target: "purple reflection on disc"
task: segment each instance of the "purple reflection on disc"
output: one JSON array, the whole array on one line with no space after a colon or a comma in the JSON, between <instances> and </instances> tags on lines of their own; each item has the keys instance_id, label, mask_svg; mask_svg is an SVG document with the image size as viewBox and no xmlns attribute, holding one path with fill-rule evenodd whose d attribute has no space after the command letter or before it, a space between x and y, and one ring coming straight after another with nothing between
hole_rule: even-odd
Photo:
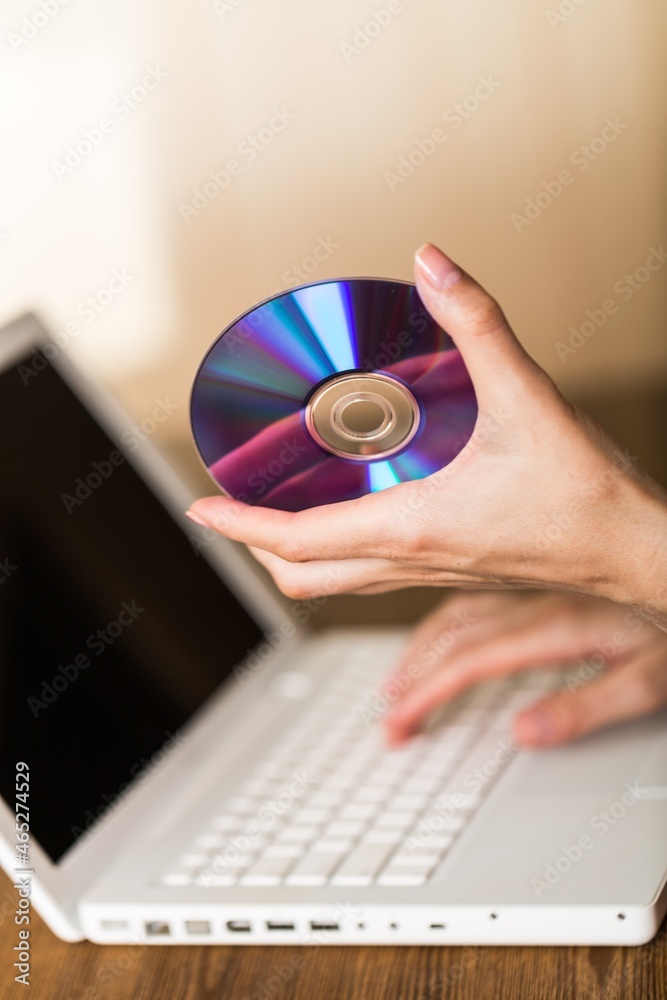
<instances>
[{"instance_id":1,"label":"purple reflection on disc","mask_svg":"<svg viewBox=\"0 0 667 1000\"><path fill-rule=\"evenodd\" d=\"M223 491L246 502L291 511L352 499L405 481L422 478L450 463L470 439L477 416L477 402L470 377L452 340L427 313L413 284L389 280L361 278L314 283L280 294L250 310L223 331L206 354L193 384L190 416L195 442L205 465ZM314 389L343 373L378 372L408 386L420 409L419 430L405 448L388 458L350 459L331 454L311 437L305 422L305 406Z\"/></svg>"}]
</instances>

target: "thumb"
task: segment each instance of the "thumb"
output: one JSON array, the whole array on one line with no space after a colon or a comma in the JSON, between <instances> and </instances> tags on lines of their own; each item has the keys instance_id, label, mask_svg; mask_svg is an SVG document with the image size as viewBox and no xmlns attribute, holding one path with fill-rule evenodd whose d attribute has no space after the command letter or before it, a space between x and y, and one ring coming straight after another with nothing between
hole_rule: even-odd
<instances>
[{"instance_id":1,"label":"thumb","mask_svg":"<svg viewBox=\"0 0 667 1000\"><path fill-rule=\"evenodd\" d=\"M498 303L469 275L460 268L435 246L426 243L415 254L415 275L418 292L424 304L433 317L452 338L459 350L472 379L480 405L516 393L518 379L524 387L528 378L541 370L525 351L511 329Z\"/></svg>"}]
</instances>

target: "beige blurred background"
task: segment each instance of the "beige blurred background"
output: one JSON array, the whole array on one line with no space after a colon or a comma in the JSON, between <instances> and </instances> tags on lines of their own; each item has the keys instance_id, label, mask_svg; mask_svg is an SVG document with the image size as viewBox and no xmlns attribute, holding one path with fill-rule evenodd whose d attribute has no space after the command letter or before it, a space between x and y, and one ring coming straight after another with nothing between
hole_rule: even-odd
<instances>
[{"instance_id":1,"label":"beige blurred background","mask_svg":"<svg viewBox=\"0 0 667 1000\"><path fill-rule=\"evenodd\" d=\"M425 240L436 241L494 292L530 351L569 394L655 394L666 373L667 270L659 252L667 237L666 176L667 8L657 0L480 0L474 3L415 0L270 3L266 0L200 0L196 3L60 0L7 0L2 4L0 265L2 276L0 322L34 307L61 336L77 362L106 381L137 421L149 417L159 399L170 399L174 412L157 427L156 442L189 455L187 412L191 379L208 344L236 315L266 296L301 280L357 275L411 278L413 250ZM559 192L557 179L567 169L570 179Z\"/></svg>"}]
</instances>

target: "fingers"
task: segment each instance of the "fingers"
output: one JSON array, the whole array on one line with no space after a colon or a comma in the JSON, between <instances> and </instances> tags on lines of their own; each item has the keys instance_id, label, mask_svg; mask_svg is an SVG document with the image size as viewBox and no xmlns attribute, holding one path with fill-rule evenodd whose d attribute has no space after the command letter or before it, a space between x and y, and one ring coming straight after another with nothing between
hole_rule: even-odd
<instances>
[{"instance_id":1,"label":"fingers","mask_svg":"<svg viewBox=\"0 0 667 1000\"><path fill-rule=\"evenodd\" d=\"M306 563L293 563L265 550L251 546L250 550L255 558L270 572L276 584L285 595L296 600L345 593L379 592L383 589L393 589L404 584L396 580L396 567L384 560L362 559L331 561L313 561Z\"/></svg>"},{"instance_id":2,"label":"fingers","mask_svg":"<svg viewBox=\"0 0 667 1000\"><path fill-rule=\"evenodd\" d=\"M561 658L552 639L553 631L545 623L539 627L521 622L515 626L509 621L504 623L477 642L474 637L460 648L454 647L442 666L430 673L422 658L422 666L417 660L415 682L410 685L401 699L385 717L384 721L388 739L391 743L399 742L412 735L427 716L440 704L450 700L473 685L487 679L503 677L530 667L544 666L559 662Z\"/></svg>"},{"instance_id":3,"label":"fingers","mask_svg":"<svg viewBox=\"0 0 667 1000\"><path fill-rule=\"evenodd\" d=\"M197 500L187 514L196 521L212 528L230 539L263 549L291 562L300 563L315 560L358 558L381 558L390 554L389 546L396 529L389 527L391 516L384 491L341 503L327 505L293 513L270 508L251 506L228 497L211 497ZM403 488L399 485L392 488L392 493Z\"/></svg>"},{"instance_id":4,"label":"fingers","mask_svg":"<svg viewBox=\"0 0 667 1000\"><path fill-rule=\"evenodd\" d=\"M667 643L661 636L650 644L642 646L639 653L609 669L596 679L572 691L564 691L543 700L518 715L514 725L514 736L519 743L529 747L549 746L566 742L613 723L638 717L667 706Z\"/></svg>"},{"instance_id":5,"label":"fingers","mask_svg":"<svg viewBox=\"0 0 667 1000\"><path fill-rule=\"evenodd\" d=\"M467 631L464 625L475 625L475 636L478 637L491 626L499 612L501 613L522 600L526 595L511 595L493 592L479 591L468 594L451 594L423 619L412 633L409 641L385 682L385 686L394 683L396 679L404 675L416 657L418 658L422 649L429 644L436 648L440 647L445 655L454 642L459 646L462 637Z\"/></svg>"},{"instance_id":6,"label":"fingers","mask_svg":"<svg viewBox=\"0 0 667 1000\"><path fill-rule=\"evenodd\" d=\"M541 371L520 345L497 302L471 277L431 244L424 244L417 252L415 259L415 276L420 297L431 314L455 342L461 353L473 381L480 404L497 399L509 389L514 392L516 387L507 385L508 378L514 384L514 375L525 381L526 375Z\"/></svg>"}]
</instances>

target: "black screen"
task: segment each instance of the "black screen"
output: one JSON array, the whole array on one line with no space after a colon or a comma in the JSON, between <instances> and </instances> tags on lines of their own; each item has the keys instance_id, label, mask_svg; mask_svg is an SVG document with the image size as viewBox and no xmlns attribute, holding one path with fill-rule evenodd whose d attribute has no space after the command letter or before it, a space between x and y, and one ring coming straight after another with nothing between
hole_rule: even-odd
<instances>
[{"instance_id":1,"label":"black screen","mask_svg":"<svg viewBox=\"0 0 667 1000\"><path fill-rule=\"evenodd\" d=\"M0 374L0 791L14 812L15 763L24 760L30 768L30 823L32 835L54 861L58 861L126 789L179 743L179 729L262 637L261 629L242 607L127 459L45 358L33 353L15 368Z\"/></svg>"}]
</instances>

